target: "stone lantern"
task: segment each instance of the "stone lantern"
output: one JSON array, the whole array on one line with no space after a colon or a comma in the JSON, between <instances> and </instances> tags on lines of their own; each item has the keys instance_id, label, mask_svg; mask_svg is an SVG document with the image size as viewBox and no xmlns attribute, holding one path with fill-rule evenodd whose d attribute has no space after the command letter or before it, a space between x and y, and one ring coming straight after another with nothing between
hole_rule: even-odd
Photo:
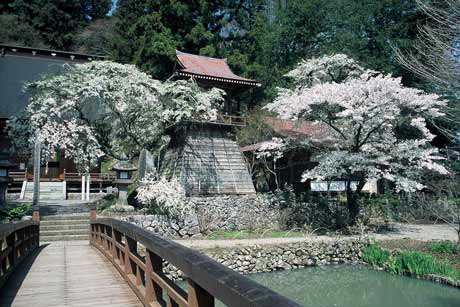
<instances>
[{"instance_id":1,"label":"stone lantern","mask_svg":"<svg viewBox=\"0 0 460 307\"><path fill-rule=\"evenodd\" d=\"M129 185L133 183L132 176L133 172L138 169L131 163L127 161L119 161L113 165L112 170L116 172L116 178L115 182L117 186L118 190L118 196L117 205L128 205L127 201L128 193L128 189Z\"/></svg>"},{"instance_id":2,"label":"stone lantern","mask_svg":"<svg viewBox=\"0 0 460 307\"><path fill-rule=\"evenodd\" d=\"M8 184L12 182L13 180L9 175L9 169L13 167L15 165L8 160L9 159L4 159L0 157L0 206L6 204L6 193L8 186Z\"/></svg>"}]
</instances>

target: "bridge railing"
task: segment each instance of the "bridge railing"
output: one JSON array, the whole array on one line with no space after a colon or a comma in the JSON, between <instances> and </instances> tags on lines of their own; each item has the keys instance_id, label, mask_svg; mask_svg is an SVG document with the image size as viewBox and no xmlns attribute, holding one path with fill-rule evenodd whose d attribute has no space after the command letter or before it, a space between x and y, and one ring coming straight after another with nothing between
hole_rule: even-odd
<instances>
[{"instance_id":1,"label":"bridge railing","mask_svg":"<svg viewBox=\"0 0 460 307\"><path fill-rule=\"evenodd\" d=\"M275 306L284 307L300 305L247 278L204 255L174 242L160 237L139 227L123 221L107 218L101 218L95 219L95 214L92 214L91 227L91 244L100 250L115 266L145 306L213 307L216 299L222 302L227 306L236 306L240 307L253 306L262 307ZM186 277L187 285L187 290L183 290L163 273L163 264L165 260L183 272ZM139 247L140 243L145 249L145 256Z\"/></svg>"},{"instance_id":2,"label":"bridge railing","mask_svg":"<svg viewBox=\"0 0 460 307\"><path fill-rule=\"evenodd\" d=\"M2 287L8 277L21 262L23 260L34 250L39 246L39 222L35 221L23 221L15 223L0 224L0 288Z\"/></svg>"}]
</instances>

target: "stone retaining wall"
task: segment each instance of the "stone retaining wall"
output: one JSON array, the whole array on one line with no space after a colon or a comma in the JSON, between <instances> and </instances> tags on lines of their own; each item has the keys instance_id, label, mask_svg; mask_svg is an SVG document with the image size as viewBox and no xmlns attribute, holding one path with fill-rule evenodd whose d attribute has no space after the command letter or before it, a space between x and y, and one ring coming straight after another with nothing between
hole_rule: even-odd
<instances>
[{"instance_id":1,"label":"stone retaining wall","mask_svg":"<svg viewBox=\"0 0 460 307\"><path fill-rule=\"evenodd\" d=\"M186 217L182 220L168 220L165 216L159 215L122 215L113 217L132 223L159 235L171 238L180 238L195 237L210 231L223 230L264 229L278 229L279 212L276 206L263 196L220 196L218 197L203 197L189 198L189 200L195 204L197 213Z\"/></svg>"},{"instance_id":2,"label":"stone retaining wall","mask_svg":"<svg viewBox=\"0 0 460 307\"><path fill-rule=\"evenodd\" d=\"M279 229L279 212L278 207L274 204L264 195L245 195L241 196L228 196L206 197L198 197L188 199L195 204L197 208L197 213L200 219L200 224L203 230L212 230L210 231L221 230L266 229Z\"/></svg>"},{"instance_id":3,"label":"stone retaining wall","mask_svg":"<svg viewBox=\"0 0 460 307\"><path fill-rule=\"evenodd\" d=\"M203 250L202 252L226 266L236 271L244 274L275 271L320 265L337 264L357 264L361 262L361 251L368 243L364 241L354 240L342 240L333 242L306 242L289 244L272 246L255 246L233 249L211 250ZM165 267L165 273L175 280L182 278L181 272L172 266L168 264Z\"/></svg>"}]
</instances>

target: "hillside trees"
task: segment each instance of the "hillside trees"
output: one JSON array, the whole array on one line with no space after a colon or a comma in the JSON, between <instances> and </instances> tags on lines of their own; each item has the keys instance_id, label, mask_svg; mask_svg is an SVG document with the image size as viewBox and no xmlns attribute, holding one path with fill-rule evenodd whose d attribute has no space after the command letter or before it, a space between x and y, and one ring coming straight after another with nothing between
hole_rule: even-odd
<instances>
[{"instance_id":1,"label":"hillside trees","mask_svg":"<svg viewBox=\"0 0 460 307\"><path fill-rule=\"evenodd\" d=\"M225 40L244 34L246 29L242 21L244 16L252 14L260 1L230 1L226 0L212 1L175 1L163 0L147 1L119 0L115 15L117 19L114 43L114 59L126 63L134 63L142 69L160 79L166 79L171 75L174 62L175 50L180 49L184 51L202 55L215 56L221 55L221 49L232 49L231 45L222 45Z\"/></svg>"},{"instance_id":2,"label":"hillside trees","mask_svg":"<svg viewBox=\"0 0 460 307\"><path fill-rule=\"evenodd\" d=\"M110 9L112 4L110 0L68 0L64 1L56 0L13 0L5 2L0 8L0 16L9 15L14 16L14 19L19 21L22 27L30 27L43 43L41 44L48 48L62 50L72 50L74 35L92 21L97 19L104 18ZM21 38L21 28L12 29L8 42L33 47L41 47L34 44L34 40L30 41L26 41ZM17 40L13 41L14 36L18 36Z\"/></svg>"}]
</instances>

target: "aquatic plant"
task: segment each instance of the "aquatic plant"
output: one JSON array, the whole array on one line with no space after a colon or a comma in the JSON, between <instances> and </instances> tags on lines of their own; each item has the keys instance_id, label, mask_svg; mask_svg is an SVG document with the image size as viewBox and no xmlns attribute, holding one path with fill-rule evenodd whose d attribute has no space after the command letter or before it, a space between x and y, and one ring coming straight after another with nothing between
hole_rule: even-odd
<instances>
[{"instance_id":1,"label":"aquatic plant","mask_svg":"<svg viewBox=\"0 0 460 307\"><path fill-rule=\"evenodd\" d=\"M410 274L410 275L418 278L422 278L432 274L439 275L459 279L460 275L460 271L454 269L448 264L444 262L438 261L432 256L428 254L416 251L403 251L389 258L388 262L386 264L389 271L395 274L401 275L402 274Z\"/></svg>"},{"instance_id":2,"label":"aquatic plant","mask_svg":"<svg viewBox=\"0 0 460 307\"><path fill-rule=\"evenodd\" d=\"M375 244L371 244L364 248L362 254L362 258L365 262L370 264L374 266L376 265L381 266L385 264L385 263L388 259L390 255L389 251L386 250Z\"/></svg>"}]
</instances>

